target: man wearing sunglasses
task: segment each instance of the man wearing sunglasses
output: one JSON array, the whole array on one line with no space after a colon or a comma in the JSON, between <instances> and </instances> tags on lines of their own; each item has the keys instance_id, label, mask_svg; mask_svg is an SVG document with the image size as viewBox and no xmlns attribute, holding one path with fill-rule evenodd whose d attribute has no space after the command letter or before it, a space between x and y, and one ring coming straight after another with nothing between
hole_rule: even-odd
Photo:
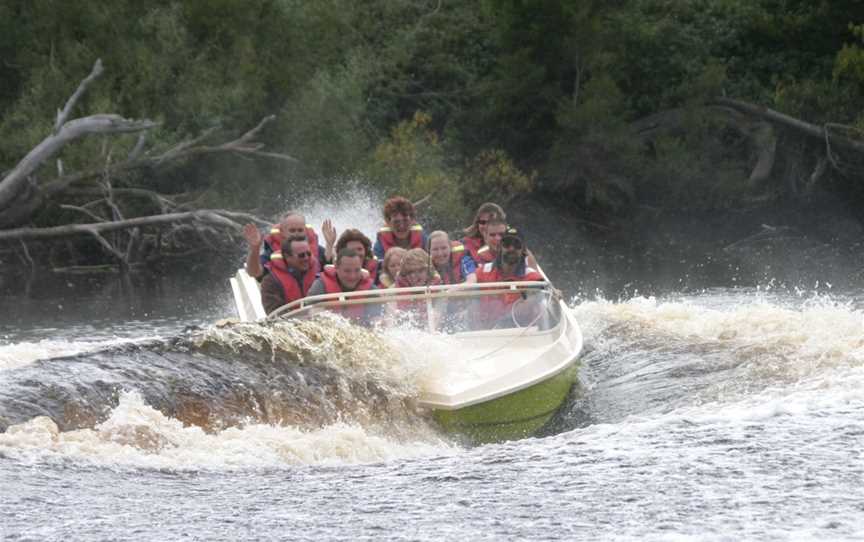
<instances>
[{"instance_id":1,"label":"man wearing sunglasses","mask_svg":"<svg viewBox=\"0 0 864 542\"><path fill-rule=\"evenodd\" d=\"M477 283L484 283L528 281L541 281L545 280L541 273L529 265L526 260L527 250L521 233L514 228L508 227L501 237L499 251L494 261L485 263L476 270ZM522 299L522 294L505 293L507 294L493 295L482 297L476 313L475 329L486 329L497 322L504 320L509 321L514 303Z\"/></svg>"},{"instance_id":2,"label":"man wearing sunglasses","mask_svg":"<svg viewBox=\"0 0 864 542\"><path fill-rule=\"evenodd\" d=\"M319 269L318 260L311 251L309 243L305 236L295 236L289 238L281 244L282 251L272 253L270 260L270 273L265 276L261 284L262 304L268 314L284 305L305 297L318 275Z\"/></svg>"},{"instance_id":3,"label":"man wearing sunglasses","mask_svg":"<svg viewBox=\"0 0 864 542\"><path fill-rule=\"evenodd\" d=\"M520 232L514 228L510 227L505 230L501 236L497 255L495 260L484 264L477 269L477 282L526 281L540 281L544 280L543 276L526 262L527 249L524 244L524 240Z\"/></svg>"}]
</instances>

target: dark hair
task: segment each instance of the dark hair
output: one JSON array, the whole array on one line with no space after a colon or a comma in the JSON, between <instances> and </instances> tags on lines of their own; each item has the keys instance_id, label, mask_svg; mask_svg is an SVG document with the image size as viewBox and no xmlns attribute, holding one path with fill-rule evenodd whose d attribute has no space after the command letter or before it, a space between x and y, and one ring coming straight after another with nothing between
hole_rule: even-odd
<instances>
[{"instance_id":1,"label":"dark hair","mask_svg":"<svg viewBox=\"0 0 864 542\"><path fill-rule=\"evenodd\" d=\"M337 268L344 258L351 257L360 257L359 253L353 249L348 248L344 248L339 250L336 257L335 264Z\"/></svg>"},{"instance_id":2,"label":"dark hair","mask_svg":"<svg viewBox=\"0 0 864 542\"><path fill-rule=\"evenodd\" d=\"M416 211L412 202L401 196L394 196L385 201L383 213L386 221L389 221L392 216L396 214L401 214L412 218L416 217Z\"/></svg>"},{"instance_id":3,"label":"dark hair","mask_svg":"<svg viewBox=\"0 0 864 542\"><path fill-rule=\"evenodd\" d=\"M478 208L475 214L472 225L463 230L468 237L480 237L480 233L478 227L478 221L481 214L489 214L502 220L506 220L506 214L501 206L492 202L485 202Z\"/></svg>"},{"instance_id":4,"label":"dark hair","mask_svg":"<svg viewBox=\"0 0 864 542\"><path fill-rule=\"evenodd\" d=\"M340 236L336 244L335 249L337 255L344 249L346 248L348 243L354 241L359 241L363 244L365 251L365 256L367 260L372 258L372 247L370 239L357 229L346 229Z\"/></svg>"},{"instance_id":5,"label":"dark hair","mask_svg":"<svg viewBox=\"0 0 864 542\"><path fill-rule=\"evenodd\" d=\"M289 256L293 256L293 251L292 246L293 242L304 242L308 243L308 240L306 236L291 236L284 241L281 245L283 253Z\"/></svg>"}]
</instances>

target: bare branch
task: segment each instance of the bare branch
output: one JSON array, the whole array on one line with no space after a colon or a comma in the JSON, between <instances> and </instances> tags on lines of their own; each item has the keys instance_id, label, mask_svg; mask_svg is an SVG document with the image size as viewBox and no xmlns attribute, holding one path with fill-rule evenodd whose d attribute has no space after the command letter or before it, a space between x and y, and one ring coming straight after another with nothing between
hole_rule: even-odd
<instances>
[{"instance_id":1,"label":"bare branch","mask_svg":"<svg viewBox=\"0 0 864 542\"><path fill-rule=\"evenodd\" d=\"M255 128L237 140L213 147L205 146L195 146L211 134L213 129L206 131L193 139L181 143L157 157L151 158L135 158L113 165L108 171L113 176L124 172L151 167L155 167L169 161L180 160L206 154L222 152L234 152L242 154L292 162L299 162L296 158L280 153L263 152L259 150L264 145L260 144L249 144L248 140L242 139L251 134L255 134L272 115L264 120ZM42 190L47 197L54 195L73 185L105 174L105 168L98 168L58 178L43 186Z\"/></svg>"},{"instance_id":2,"label":"bare branch","mask_svg":"<svg viewBox=\"0 0 864 542\"><path fill-rule=\"evenodd\" d=\"M244 222L254 222L267 227L272 226L273 221L258 217L252 214L240 212L221 210L214 210L215 213L228 218L238 219Z\"/></svg>"},{"instance_id":3,"label":"bare branch","mask_svg":"<svg viewBox=\"0 0 864 542\"><path fill-rule=\"evenodd\" d=\"M30 254L26 243L22 240L20 241L26 260L30 267L32 273L32 270L35 266L34 260L32 258Z\"/></svg>"},{"instance_id":4,"label":"bare branch","mask_svg":"<svg viewBox=\"0 0 864 542\"><path fill-rule=\"evenodd\" d=\"M73 94L67 101L62 111L58 110L53 133L57 134L65 123L72 109L91 83L103 73L103 67L101 59L97 59L89 75L81 82L76 90Z\"/></svg>"},{"instance_id":5,"label":"bare branch","mask_svg":"<svg viewBox=\"0 0 864 542\"><path fill-rule=\"evenodd\" d=\"M205 223L236 231L241 231L241 225L219 214L219 210L200 210L195 211L139 217L118 221L112 221L84 224L71 224L60 226L44 228L21 228L5 230L0 230L0 241L26 239L43 239L72 236L122 230L147 226L164 226L179 222Z\"/></svg>"},{"instance_id":6,"label":"bare branch","mask_svg":"<svg viewBox=\"0 0 864 542\"><path fill-rule=\"evenodd\" d=\"M88 209L84 207L77 206L65 204L62 204L59 206L61 209L77 211L83 213L92 218L98 221L103 221L104 217L99 216Z\"/></svg>"},{"instance_id":7,"label":"bare branch","mask_svg":"<svg viewBox=\"0 0 864 542\"><path fill-rule=\"evenodd\" d=\"M250 141L257 136L261 129L268 124L276 119L276 115L269 115L261 120L258 125L241 136L237 141L240 143L245 143Z\"/></svg>"},{"instance_id":8,"label":"bare branch","mask_svg":"<svg viewBox=\"0 0 864 542\"><path fill-rule=\"evenodd\" d=\"M284 154L280 153L260 152L249 152L245 154L249 154L267 158L272 158L295 163L299 162L299 160L289 155Z\"/></svg>"},{"instance_id":9,"label":"bare branch","mask_svg":"<svg viewBox=\"0 0 864 542\"><path fill-rule=\"evenodd\" d=\"M123 254L120 252L112 245L96 230L92 229L88 229L86 232L94 237L105 249L119 260L124 264L127 263Z\"/></svg>"},{"instance_id":10,"label":"bare branch","mask_svg":"<svg viewBox=\"0 0 864 542\"><path fill-rule=\"evenodd\" d=\"M87 135L97 133L123 133L134 132L151 129L158 124L148 120L131 120L115 115L100 114L73 120L64 124L57 133L46 138L26 155L0 183L0 209L5 209L21 192L26 183L29 176L46 160L50 158L69 142Z\"/></svg>"},{"instance_id":11,"label":"bare branch","mask_svg":"<svg viewBox=\"0 0 864 542\"><path fill-rule=\"evenodd\" d=\"M715 98L712 103L732 108L745 113L763 118L768 121L783 125L803 133L809 136L822 139L826 137L827 130L823 127L817 126L773 110L766 107L728 98ZM845 137L837 137L835 141L836 144L855 151L864 153L864 143L859 142Z\"/></svg>"},{"instance_id":12,"label":"bare branch","mask_svg":"<svg viewBox=\"0 0 864 542\"><path fill-rule=\"evenodd\" d=\"M140 188L112 188L112 195L116 197L129 196L146 198L150 200L164 213L179 206L178 204L169 197L154 191ZM104 191L93 188L84 188L80 189L72 189L64 191L64 195L77 196L104 196ZM100 197L99 203L103 200Z\"/></svg>"},{"instance_id":13,"label":"bare branch","mask_svg":"<svg viewBox=\"0 0 864 542\"><path fill-rule=\"evenodd\" d=\"M176 158L189 149L197 145L215 132L218 127L211 127L206 130L193 139L184 141L178 144L154 159L154 163L158 163Z\"/></svg>"},{"instance_id":14,"label":"bare branch","mask_svg":"<svg viewBox=\"0 0 864 542\"><path fill-rule=\"evenodd\" d=\"M149 132L140 132L138 139L134 148L130 152L127 158L127 161L132 161L137 159L142 153L144 149L146 141L146 137ZM58 176L62 178L62 175Z\"/></svg>"},{"instance_id":15,"label":"bare branch","mask_svg":"<svg viewBox=\"0 0 864 542\"><path fill-rule=\"evenodd\" d=\"M431 199L435 192L434 190L433 192L428 194L422 198L413 203L414 206L417 207L423 206L425 204Z\"/></svg>"},{"instance_id":16,"label":"bare branch","mask_svg":"<svg viewBox=\"0 0 864 542\"><path fill-rule=\"evenodd\" d=\"M131 262L134 251L138 244L140 237L140 228L133 228L130 234L129 240L127 244L124 260L127 264Z\"/></svg>"}]
</instances>

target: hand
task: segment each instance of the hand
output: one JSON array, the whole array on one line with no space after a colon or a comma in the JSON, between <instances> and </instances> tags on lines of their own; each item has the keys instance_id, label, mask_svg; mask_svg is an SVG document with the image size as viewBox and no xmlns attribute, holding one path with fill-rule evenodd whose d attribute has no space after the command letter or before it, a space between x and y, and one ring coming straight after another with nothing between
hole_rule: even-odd
<instances>
[{"instance_id":1,"label":"hand","mask_svg":"<svg viewBox=\"0 0 864 542\"><path fill-rule=\"evenodd\" d=\"M326 219L322 225L322 232L328 247L331 247L335 245L337 238L337 232L330 219Z\"/></svg>"},{"instance_id":2,"label":"hand","mask_svg":"<svg viewBox=\"0 0 864 542\"><path fill-rule=\"evenodd\" d=\"M249 223L244 226L243 231L243 235L247 242L251 246L260 246L262 242L262 237L260 231L253 223Z\"/></svg>"}]
</instances>

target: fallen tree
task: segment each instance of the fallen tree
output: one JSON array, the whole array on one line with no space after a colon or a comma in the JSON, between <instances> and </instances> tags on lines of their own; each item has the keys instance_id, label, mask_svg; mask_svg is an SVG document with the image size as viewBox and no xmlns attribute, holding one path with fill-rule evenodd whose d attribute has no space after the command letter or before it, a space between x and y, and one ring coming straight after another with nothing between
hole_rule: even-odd
<instances>
[{"instance_id":1,"label":"fallen tree","mask_svg":"<svg viewBox=\"0 0 864 542\"><path fill-rule=\"evenodd\" d=\"M837 173L845 175L861 175L864 171L864 141L851 136L844 135L840 132L851 133L855 131L852 127L835 123L816 125L766 107L739 100L721 97L714 99L710 105L730 109L787 129L807 137L819 144L824 144L824 158L817 160L806 185L811 186L823 176L829 163ZM754 171L754 177L759 170L760 178L765 179L773 166L776 142L772 136L770 145L765 145L759 163ZM845 152L848 158L844 159L839 158L839 152Z\"/></svg>"},{"instance_id":2,"label":"fallen tree","mask_svg":"<svg viewBox=\"0 0 864 542\"><path fill-rule=\"evenodd\" d=\"M288 155L263 151L264 144L256 140L264 127L276 118L272 115L265 117L255 127L233 140L214 144L205 142L213 138L214 128L157 153L146 149L146 134L159 125L154 121L127 119L115 114L97 114L69 120L70 115L83 94L103 72L102 61L97 60L91 72L80 84L57 115L52 131L0 179L0 244L4 244L7 251L18 251L29 266L37 265L26 242L69 244L70 239L83 238L96 242L102 250L93 265L104 266L103 258L124 270L156 261L170 251L184 253L198 245L213 247L234 243L243 223L251 221L266 225L269 221L249 214L217 209L198 209L195 204L196 194L165 194L145 186L130 185L128 180L134 171L158 171L166 166L212 154L228 153L288 161L296 161ZM94 135L110 136L140 132L136 145L123 160L114 162L111 152L102 153L102 164L76 172L65 172L62 159L56 160L56 174L44 181L46 164L71 142ZM48 208L63 212L60 225L40 226L35 220ZM149 201L152 213L141 216L125 216L123 210L134 206L129 202L142 199ZM124 186L114 187L118 179L124 182Z\"/></svg>"}]
</instances>

